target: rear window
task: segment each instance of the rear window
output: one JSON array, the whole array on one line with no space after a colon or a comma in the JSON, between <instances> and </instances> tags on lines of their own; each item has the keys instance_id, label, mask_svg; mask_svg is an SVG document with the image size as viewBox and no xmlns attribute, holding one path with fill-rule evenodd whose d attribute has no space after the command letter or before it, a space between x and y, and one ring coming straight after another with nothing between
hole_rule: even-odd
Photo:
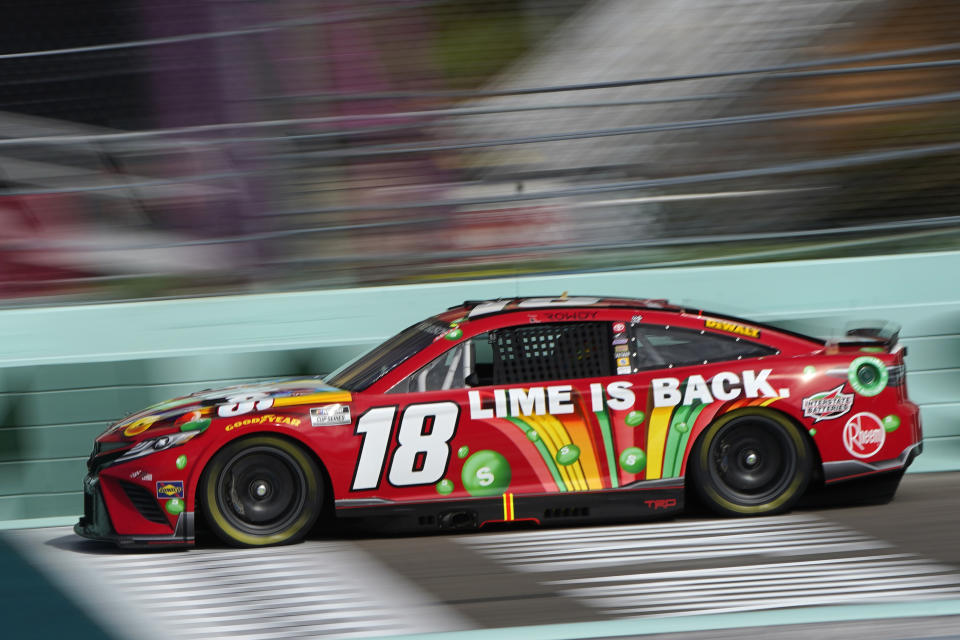
<instances>
[{"instance_id":1,"label":"rear window","mask_svg":"<svg viewBox=\"0 0 960 640\"><path fill-rule=\"evenodd\" d=\"M736 360L773 355L779 352L775 349L737 337L716 335L705 331L657 325L634 325L632 329L633 357L634 366L639 369L648 369Z\"/></svg>"}]
</instances>

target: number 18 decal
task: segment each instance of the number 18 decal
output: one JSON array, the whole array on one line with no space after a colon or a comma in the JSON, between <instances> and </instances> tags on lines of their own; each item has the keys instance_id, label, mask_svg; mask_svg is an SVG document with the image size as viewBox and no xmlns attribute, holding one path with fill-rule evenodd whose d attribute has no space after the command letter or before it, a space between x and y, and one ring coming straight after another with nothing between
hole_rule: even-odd
<instances>
[{"instance_id":1,"label":"number 18 decal","mask_svg":"<svg viewBox=\"0 0 960 640\"><path fill-rule=\"evenodd\" d=\"M402 413L397 437L398 445L394 452L387 477L390 484L399 487L433 484L441 479L446 471L450 455L449 443L456 431L459 414L458 404L451 402L409 405ZM351 490L356 491L378 488L386 460L398 406L394 405L370 409L359 418L354 433L364 436ZM425 431L429 422L430 430Z\"/></svg>"}]
</instances>

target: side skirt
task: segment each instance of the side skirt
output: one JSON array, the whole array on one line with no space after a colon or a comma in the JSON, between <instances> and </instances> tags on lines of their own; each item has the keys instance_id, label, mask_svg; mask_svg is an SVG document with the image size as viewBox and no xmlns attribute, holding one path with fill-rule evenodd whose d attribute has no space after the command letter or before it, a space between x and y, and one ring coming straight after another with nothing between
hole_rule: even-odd
<instances>
[{"instance_id":1,"label":"side skirt","mask_svg":"<svg viewBox=\"0 0 960 640\"><path fill-rule=\"evenodd\" d=\"M684 508L683 478L672 478L667 480L643 481L614 490L536 494L519 494L507 493L496 496L422 502L397 502L377 499L337 500L335 506L338 525L344 529L371 530L390 533L407 533L467 530L506 523L523 522L546 526L554 526L660 518L676 514Z\"/></svg>"}]
</instances>

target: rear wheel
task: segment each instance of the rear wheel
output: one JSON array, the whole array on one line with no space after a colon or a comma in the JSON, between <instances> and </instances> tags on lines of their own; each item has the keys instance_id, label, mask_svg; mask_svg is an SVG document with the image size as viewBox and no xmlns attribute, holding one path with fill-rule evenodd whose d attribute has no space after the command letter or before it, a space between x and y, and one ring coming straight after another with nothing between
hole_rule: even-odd
<instances>
[{"instance_id":1,"label":"rear wheel","mask_svg":"<svg viewBox=\"0 0 960 640\"><path fill-rule=\"evenodd\" d=\"M813 457L810 445L804 435L784 415L768 410L747 409L726 414L708 427L697 441L690 460L693 484L700 497L708 507L717 512L730 515L760 515L778 513L790 509L802 496L810 481Z\"/></svg>"},{"instance_id":2,"label":"rear wheel","mask_svg":"<svg viewBox=\"0 0 960 640\"><path fill-rule=\"evenodd\" d=\"M322 476L315 461L299 446L285 439L267 435L247 438L230 443L213 457L204 472L199 487L201 506L208 524L218 537L231 546L251 547L293 543L304 537L319 517L323 496Z\"/></svg>"}]
</instances>

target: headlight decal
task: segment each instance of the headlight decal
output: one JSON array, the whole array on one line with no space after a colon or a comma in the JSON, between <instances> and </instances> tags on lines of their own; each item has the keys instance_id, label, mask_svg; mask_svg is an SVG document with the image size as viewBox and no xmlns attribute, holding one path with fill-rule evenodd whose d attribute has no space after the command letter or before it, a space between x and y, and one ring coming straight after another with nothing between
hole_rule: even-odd
<instances>
[{"instance_id":1,"label":"headlight decal","mask_svg":"<svg viewBox=\"0 0 960 640\"><path fill-rule=\"evenodd\" d=\"M196 431L190 431L188 432L179 432L144 440L136 444L122 456L117 459L116 463L124 462L135 459L160 451L166 450L183 444L202 432Z\"/></svg>"}]
</instances>

